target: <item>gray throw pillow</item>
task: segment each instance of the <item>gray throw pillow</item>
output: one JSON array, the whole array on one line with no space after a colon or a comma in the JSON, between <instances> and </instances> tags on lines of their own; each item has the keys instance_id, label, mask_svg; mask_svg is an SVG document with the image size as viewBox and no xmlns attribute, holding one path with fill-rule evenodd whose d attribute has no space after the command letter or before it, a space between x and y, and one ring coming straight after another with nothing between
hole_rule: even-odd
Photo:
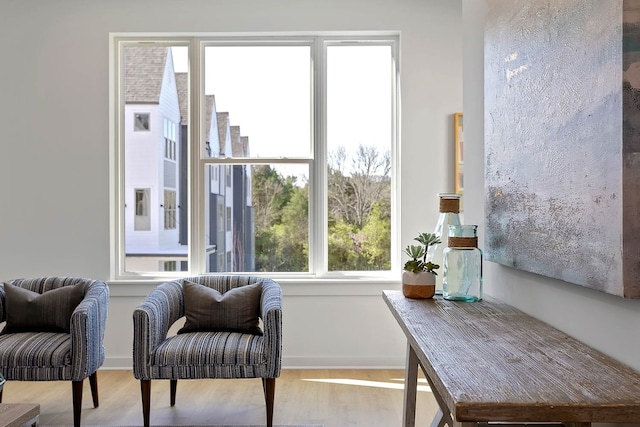
<instances>
[{"instance_id":1,"label":"gray throw pillow","mask_svg":"<svg viewBox=\"0 0 640 427\"><path fill-rule=\"evenodd\" d=\"M203 285L184 280L183 285L186 323L177 333L204 331L226 331L248 333L262 336L263 332L260 326L260 305L262 290L262 282L231 289L223 294L216 290Z\"/></svg>"},{"instance_id":2,"label":"gray throw pillow","mask_svg":"<svg viewBox=\"0 0 640 427\"><path fill-rule=\"evenodd\" d=\"M4 284L5 294L6 325L2 333L31 332L70 332L70 322L72 313L84 298L84 285L67 286L47 291L42 294L7 283Z\"/></svg>"}]
</instances>

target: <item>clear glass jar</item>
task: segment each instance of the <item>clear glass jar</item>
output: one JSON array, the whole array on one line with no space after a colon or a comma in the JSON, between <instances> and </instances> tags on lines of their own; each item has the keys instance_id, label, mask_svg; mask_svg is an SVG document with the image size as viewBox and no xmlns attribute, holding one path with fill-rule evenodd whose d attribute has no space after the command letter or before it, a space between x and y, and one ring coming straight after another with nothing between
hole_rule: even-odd
<instances>
[{"instance_id":1,"label":"clear glass jar","mask_svg":"<svg viewBox=\"0 0 640 427\"><path fill-rule=\"evenodd\" d=\"M470 302L480 301L482 297L482 252L477 246L477 225L450 225L448 236L448 245L443 254L443 298L450 300Z\"/></svg>"},{"instance_id":2,"label":"clear glass jar","mask_svg":"<svg viewBox=\"0 0 640 427\"><path fill-rule=\"evenodd\" d=\"M439 215L438 220L433 233L440 239L441 243L429 246L426 259L427 260L439 265L443 269L443 253L448 245L448 230L450 225L461 225L459 210L460 212L460 194L452 193L438 193L440 199L439 208ZM436 277L436 294L440 295L443 291L443 275L439 273ZM444 271L441 268L440 272Z\"/></svg>"}]
</instances>

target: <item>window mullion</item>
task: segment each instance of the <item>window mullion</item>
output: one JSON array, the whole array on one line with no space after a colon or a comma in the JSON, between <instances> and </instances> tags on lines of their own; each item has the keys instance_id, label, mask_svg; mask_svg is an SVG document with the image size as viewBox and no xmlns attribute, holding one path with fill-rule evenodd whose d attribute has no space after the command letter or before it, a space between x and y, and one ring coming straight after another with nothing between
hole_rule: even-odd
<instances>
[{"instance_id":1,"label":"window mullion","mask_svg":"<svg viewBox=\"0 0 640 427\"><path fill-rule=\"evenodd\" d=\"M327 173L326 126L326 111L327 105L326 98L327 92L326 75L326 46L323 38L317 38L312 50L313 78L313 148L314 152L313 173L315 180L313 187L313 194L310 198L310 249L310 262L313 269L311 271L317 276L324 276L328 270L328 232L327 181L326 177Z\"/></svg>"},{"instance_id":2,"label":"window mullion","mask_svg":"<svg viewBox=\"0 0 640 427\"><path fill-rule=\"evenodd\" d=\"M188 182L189 208L189 269L192 274L201 274L205 272L204 246L206 236L201 232L204 228L205 221L204 212L204 191L203 187L204 177L204 164L201 160L200 148L203 99L201 95L204 91L204 83L203 72L204 62L202 58L203 49L197 39L192 39L189 51L189 127L188 155L189 157L188 168L190 178Z\"/></svg>"}]
</instances>

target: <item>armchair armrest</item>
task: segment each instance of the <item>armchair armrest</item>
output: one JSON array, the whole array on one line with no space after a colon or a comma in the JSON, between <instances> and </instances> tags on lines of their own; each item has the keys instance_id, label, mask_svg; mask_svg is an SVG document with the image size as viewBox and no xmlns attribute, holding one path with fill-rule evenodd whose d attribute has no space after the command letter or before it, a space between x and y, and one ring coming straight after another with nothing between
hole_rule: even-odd
<instances>
[{"instance_id":1,"label":"armchair armrest","mask_svg":"<svg viewBox=\"0 0 640 427\"><path fill-rule=\"evenodd\" d=\"M281 370L282 336L282 293L281 288L278 283L270 279L263 280L262 288L261 311L264 327L264 337L265 353L267 360L267 368L268 378L275 378L279 377Z\"/></svg>"},{"instance_id":2,"label":"armchair armrest","mask_svg":"<svg viewBox=\"0 0 640 427\"><path fill-rule=\"evenodd\" d=\"M134 332L133 345L133 371L135 379L150 379L149 359L152 353L165 339L172 324L184 315L184 298L181 281L171 281L158 285L136 308L133 313Z\"/></svg>"},{"instance_id":3,"label":"armchair armrest","mask_svg":"<svg viewBox=\"0 0 640 427\"><path fill-rule=\"evenodd\" d=\"M0 322L2 322L6 321L6 312L5 295L5 291L4 286L0 286Z\"/></svg>"},{"instance_id":4,"label":"armchair armrest","mask_svg":"<svg viewBox=\"0 0 640 427\"><path fill-rule=\"evenodd\" d=\"M70 331L72 342L72 381L82 380L95 372L103 363L105 359L105 350L103 344L107 317L109 297L109 289L107 283L100 281L91 281L86 285L87 289L84 297L80 304L76 307L71 316Z\"/></svg>"}]
</instances>

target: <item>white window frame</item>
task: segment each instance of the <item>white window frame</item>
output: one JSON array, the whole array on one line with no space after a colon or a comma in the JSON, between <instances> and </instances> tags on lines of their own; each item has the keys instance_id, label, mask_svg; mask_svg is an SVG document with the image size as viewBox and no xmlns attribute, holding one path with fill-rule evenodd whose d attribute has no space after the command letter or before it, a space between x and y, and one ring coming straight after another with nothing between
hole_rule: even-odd
<instances>
[{"instance_id":1,"label":"white window frame","mask_svg":"<svg viewBox=\"0 0 640 427\"><path fill-rule=\"evenodd\" d=\"M311 181L318 183L309 188L310 235L309 272L293 273L271 272L264 275L278 279L330 281L342 278L351 281L360 277L372 281L397 281L400 263L399 239L400 203L399 179L400 87L399 34L387 32L347 33L314 35L262 33L223 35L214 34L178 35L167 33L150 34L110 33L110 119L112 207L111 213L112 245L111 280L160 280L177 276L206 274L204 233L196 231L205 229L203 202L201 195L204 181L204 165L210 164L230 167L235 164L245 165L308 162ZM192 141L200 141L205 121L200 117L189 120L197 125L189 126L188 151L190 223L189 230L189 271L170 274L160 272L151 274L124 272L124 245L124 145L123 88L118 80L123 70L120 62L122 46L140 43L156 43L163 46L188 46L190 51L189 96L189 110L204 113L204 100L198 89L204 86L204 47L213 44L252 44L257 41L270 45L281 43L285 45L309 44L312 54L312 143L313 151L308 159L274 158L211 158L203 154L204 144L193 144ZM326 47L332 45L389 45L392 52L392 117L391 156L392 162L391 185L391 206L393 219L391 229L391 271L360 271L328 272L328 219L326 173L327 156L326 127Z\"/></svg>"}]
</instances>

